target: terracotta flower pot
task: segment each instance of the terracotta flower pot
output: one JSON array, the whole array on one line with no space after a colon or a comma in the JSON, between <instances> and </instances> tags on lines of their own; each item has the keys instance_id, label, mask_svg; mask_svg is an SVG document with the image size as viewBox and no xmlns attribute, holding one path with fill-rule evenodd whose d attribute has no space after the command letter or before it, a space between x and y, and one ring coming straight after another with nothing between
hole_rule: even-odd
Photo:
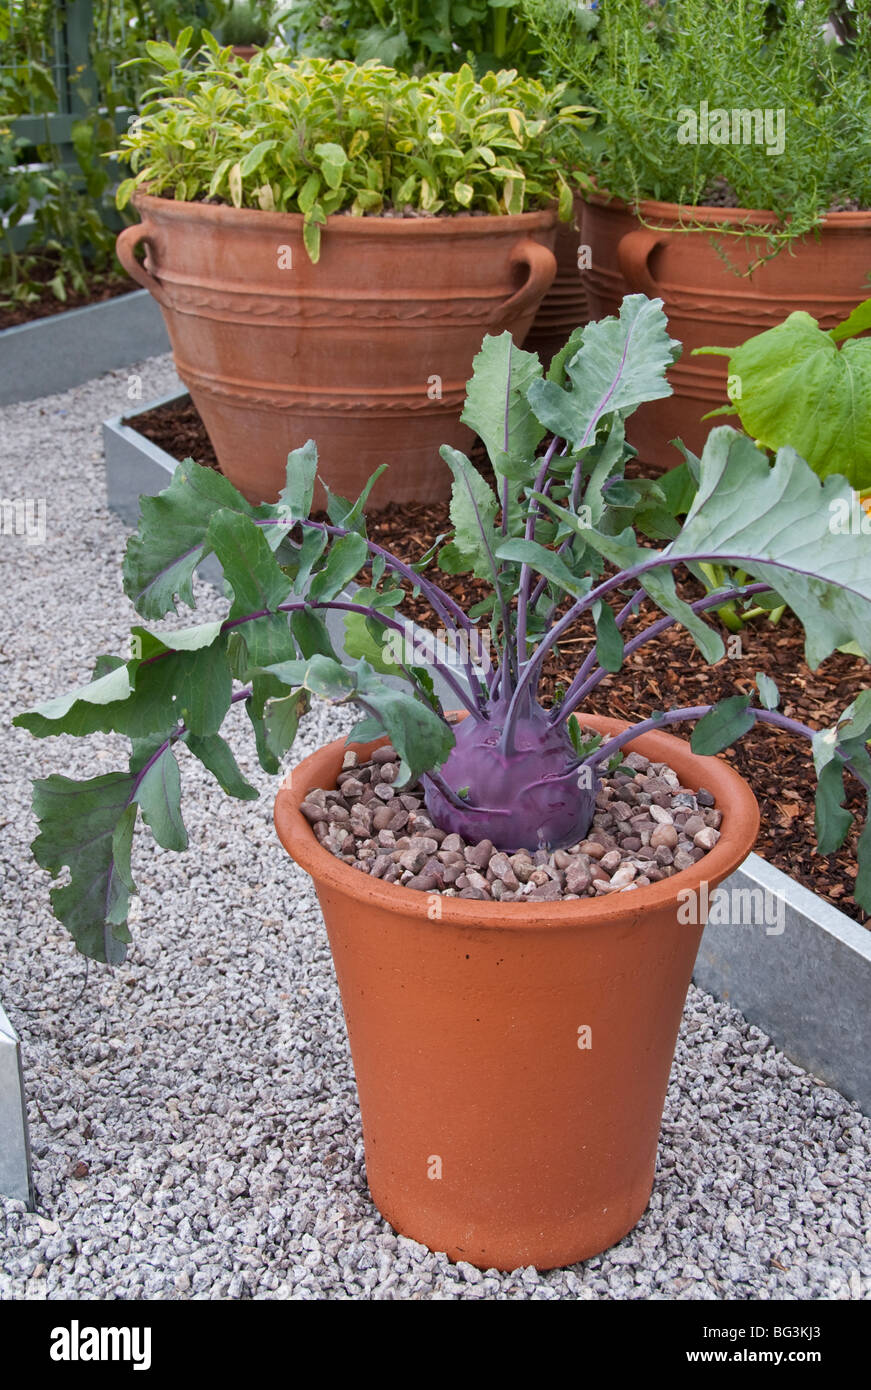
<instances>
[{"instance_id":1,"label":"terracotta flower pot","mask_svg":"<svg viewBox=\"0 0 871 1390\"><path fill-rule=\"evenodd\" d=\"M741 224L763 227L776 224L773 213L729 208L696 208L642 200L639 217L622 202L593 195L584 200L581 239L591 247L591 266L585 278L591 318L616 313L625 293L638 292L663 298L671 335L683 343L683 355L668 373L675 395L640 407L632 419L629 436L645 462L664 469L680 462L680 454L668 441L679 436L693 452L700 452L710 427L700 417L726 402L727 359L691 356L692 348L709 345L731 347L777 324L794 310L806 310L828 328L847 316L867 294L866 278L871 258L871 212L840 212L827 215L818 238L810 233L743 277L730 269L716 249L718 242L733 266L742 271L770 252L764 236L736 237L725 233ZM711 231L676 231L683 223L702 220Z\"/></svg>"},{"instance_id":2,"label":"terracotta flower pot","mask_svg":"<svg viewBox=\"0 0 871 1390\"><path fill-rule=\"evenodd\" d=\"M177 368L207 428L223 471L252 503L275 499L284 484L287 454L311 437L318 443L321 475L333 491L354 498L379 464L390 464L372 495L372 505L408 501L431 502L449 497L451 473L438 454L442 442L467 450L475 436L458 422L474 358L485 334L510 330L521 342L555 273L556 214L547 211L511 216L464 216L419 219L331 216L323 231L320 262L313 266L303 248L301 216L143 196L134 199L142 221L119 234L118 256L128 273L154 295L164 312ZM139 241L147 247L144 267L133 255Z\"/></svg>"},{"instance_id":3,"label":"terracotta flower pot","mask_svg":"<svg viewBox=\"0 0 871 1390\"><path fill-rule=\"evenodd\" d=\"M637 1223L650 1197L664 1100L680 1019L703 927L677 922L677 891L717 885L743 861L757 837L758 811L752 790L723 760L694 756L684 741L657 732L637 739L637 749L653 760L667 760L687 785L710 789L723 811L721 839L700 863L667 881L598 899L518 905L428 895L374 879L341 862L320 845L298 807L309 789L334 786L347 745L340 739L303 761L278 793L274 817L281 843L316 882L340 987L361 1105L368 1181L373 1200L396 1231L482 1268L558 1267L584 1259L614 1244ZM610 735L627 727L621 721L584 716L584 723ZM356 747L363 758L383 740Z\"/></svg>"},{"instance_id":4,"label":"terracotta flower pot","mask_svg":"<svg viewBox=\"0 0 871 1390\"><path fill-rule=\"evenodd\" d=\"M537 352L545 368L549 367L552 358L565 344L571 333L589 320L587 298L579 266L580 226L582 207L580 198L575 198L575 215L569 223L559 223L554 250L557 262L556 275L550 289L545 294L523 346L527 350Z\"/></svg>"}]
</instances>

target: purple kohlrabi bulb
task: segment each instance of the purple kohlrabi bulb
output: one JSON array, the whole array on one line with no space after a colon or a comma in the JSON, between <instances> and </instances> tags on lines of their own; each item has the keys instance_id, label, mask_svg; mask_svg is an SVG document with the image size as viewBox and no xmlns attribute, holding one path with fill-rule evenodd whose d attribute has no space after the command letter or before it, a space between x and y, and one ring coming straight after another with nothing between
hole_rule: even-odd
<instances>
[{"instance_id":1,"label":"purple kohlrabi bulb","mask_svg":"<svg viewBox=\"0 0 871 1390\"><path fill-rule=\"evenodd\" d=\"M455 806L433 782L425 778L427 810L437 826L473 842L489 838L498 850L557 848L575 843L586 835L594 815L597 780L580 762L565 728L552 725L545 710L533 702L515 724L514 751L505 755L499 747L508 704L492 705L487 723L468 717L456 726L456 744L439 772L446 783L466 804L463 809Z\"/></svg>"}]
</instances>

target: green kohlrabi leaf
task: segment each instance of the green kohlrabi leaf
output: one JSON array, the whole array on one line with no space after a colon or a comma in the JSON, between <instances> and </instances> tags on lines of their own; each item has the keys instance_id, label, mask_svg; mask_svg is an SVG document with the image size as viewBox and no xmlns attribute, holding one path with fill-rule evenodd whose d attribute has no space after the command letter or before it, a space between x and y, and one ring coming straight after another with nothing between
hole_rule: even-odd
<instances>
[{"instance_id":1,"label":"green kohlrabi leaf","mask_svg":"<svg viewBox=\"0 0 871 1390\"><path fill-rule=\"evenodd\" d=\"M456 556L457 569L448 572L473 572L477 577L489 579L495 585L497 576L493 550L498 543L494 523L498 507L496 496L465 455L450 446L444 445L439 452L451 469L454 477L450 507L450 517L455 530L452 551ZM450 547L445 547L439 561L444 570L444 551Z\"/></svg>"},{"instance_id":2,"label":"green kohlrabi leaf","mask_svg":"<svg viewBox=\"0 0 871 1390\"><path fill-rule=\"evenodd\" d=\"M240 679L247 681L252 671L281 661L292 660L296 655L296 643L291 623L287 613L273 613L263 617L246 622L235 629L231 635L234 654L234 673Z\"/></svg>"},{"instance_id":3,"label":"green kohlrabi leaf","mask_svg":"<svg viewBox=\"0 0 871 1390\"><path fill-rule=\"evenodd\" d=\"M511 334L506 332L497 337L487 336L474 362L473 376L468 383L468 394L461 419L481 437L495 471L517 482L531 481L535 471L535 451L545 434L545 428L535 417L526 398L528 387L543 375L538 357L515 346Z\"/></svg>"},{"instance_id":4,"label":"green kohlrabi leaf","mask_svg":"<svg viewBox=\"0 0 871 1390\"><path fill-rule=\"evenodd\" d=\"M856 740L867 742L871 737L871 690L865 689L844 710L838 722L837 730L839 741L846 742Z\"/></svg>"},{"instance_id":5,"label":"green kohlrabi leaf","mask_svg":"<svg viewBox=\"0 0 871 1390\"><path fill-rule=\"evenodd\" d=\"M390 688L371 674L360 680L365 690L365 701L360 701L371 715L380 722L400 756L400 764L397 785L405 785L444 762L454 745L454 735L451 729L433 709L405 691Z\"/></svg>"},{"instance_id":6,"label":"green kohlrabi leaf","mask_svg":"<svg viewBox=\"0 0 871 1390\"><path fill-rule=\"evenodd\" d=\"M595 602L592 609L597 631L596 654L597 660L603 669L610 672L616 672L621 669L624 649L622 638L616 623L613 611L607 602L600 599Z\"/></svg>"},{"instance_id":7,"label":"green kohlrabi leaf","mask_svg":"<svg viewBox=\"0 0 871 1390\"><path fill-rule=\"evenodd\" d=\"M342 702L351 697L358 687L353 670L343 666L339 661L316 653L309 659L288 661L274 664L260 674L272 675L288 687L302 687L323 699Z\"/></svg>"},{"instance_id":8,"label":"green kohlrabi leaf","mask_svg":"<svg viewBox=\"0 0 871 1390\"><path fill-rule=\"evenodd\" d=\"M612 420L608 433L591 450L587 456L592 462L591 472L583 494L583 505L588 508L592 524L603 529L614 529L600 526L608 507L605 485L623 459L625 440L625 429L623 419L618 415Z\"/></svg>"},{"instance_id":9,"label":"green kohlrabi leaf","mask_svg":"<svg viewBox=\"0 0 871 1390\"><path fill-rule=\"evenodd\" d=\"M64 695L51 698L31 711L15 716L13 724L27 729L37 737L63 732L78 733L78 727L69 727L68 718L71 712L79 713L82 733L88 733L100 728L112 727L101 722L102 714L100 710L82 709L76 710L76 706L116 706L118 702L126 701L132 690L127 663L123 663L85 686L77 687Z\"/></svg>"},{"instance_id":10,"label":"green kohlrabi leaf","mask_svg":"<svg viewBox=\"0 0 871 1390\"><path fill-rule=\"evenodd\" d=\"M844 769L843 764L839 759L828 762L819 775L815 801L815 829L819 852L824 855L834 852L842 845L853 822L853 815L843 807L844 793L843 775Z\"/></svg>"},{"instance_id":11,"label":"green kohlrabi leaf","mask_svg":"<svg viewBox=\"0 0 871 1390\"><path fill-rule=\"evenodd\" d=\"M566 379L566 366L583 346L583 334L585 325L574 330L562 348L556 353L552 359L546 375L546 379L554 382L560 387L564 386Z\"/></svg>"},{"instance_id":12,"label":"green kohlrabi leaf","mask_svg":"<svg viewBox=\"0 0 871 1390\"><path fill-rule=\"evenodd\" d=\"M685 627L708 662L714 664L724 656L725 648L721 636L701 618L676 592L674 576L664 563L661 567L647 571L640 580L649 598L665 612ZM640 548L632 530L628 528L617 536L604 535L593 527L584 526L566 510L542 495L537 495L543 506L575 528L588 544L619 568L627 570L650 561L662 552Z\"/></svg>"},{"instance_id":13,"label":"green kohlrabi leaf","mask_svg":"<svg viewBox=\"0 0 871 1390\"><path fill-rule=\"evenodd\" d=\"M454 739L451 729L429 704L423 703L407 692L387 686L365 660L358 660L354 666L345 666L317 654L309 660L276 664L268 674L286 685L297 685L325 699L341 703L355 701L374 719L378 720L400 754L400 781L412 780L444 761L453 745Z\"/></svg>"},{"instance_id":14,"label":"green kohlrabi leaf","mask_svg":"<svg viewBox=\"0 0 871 1390\"><path fill-rule=\"evenodd\" d=\"M329 535L324 530L311 528L305 530L301 544L297 553L297 564L294 576L294 589L297 594L303 594L307 592L312 570L326 549L329 542Z\"/></svg>"},{"instance_id":15,"label":"green kohlrabi leaf","mask_svg":"<svg viewBox=\"0 0 871 1390\"><path fill-rule=\"evenodd\" d=\"M346 743L359 742L367 742L383 736L384 732L381 722L372 716L367 714L353 726L346 738Z\"/></svg>"},{"instance_id":16,"label":"green kohlrabi leaf","mask_svg":"<svg viewBox=\"0 0 871 1390\"><path fill-rule=\"evenodd\" d=\"M168 487L156 497L141 497L140 502L141 519L136 532L128 542L123 568L125 592L142 616L154 619L176 610L176 595L192 609L195 605L192 585L192 575L208 550L206 537L214 512L224 508L255 519L274 515L274 507L251 507L224 476L212 469L188 459L177 468ZM283 535L282 527L269 527L277 546Z\"/></svg>"},{"instance_id":17,"label":"green kohlrabi leaf","mask_svg":"<svg viewBox=\"0 0 871 1390\"><path fill-rule=\"evenodd\" d=\"M281 699L289 693L287 684L273 675L261 675L253 675L251 680L252 694L244 703L246 712L253 728L256 749L260 766L269 774L277 774L280 769L280 756L274 752L268 737L265 722L264 713L267 702L271 699Z\"/></svg>"},{"instance_id":18,"label":"green kohlrabi leaf","mask_svg":"<svg viewBox=\"0 0 871 1390\"><path fill-rule=\"evenodd\" d=\"M871 756L868 749L871 736L871 690L863 690L845 710L835 725L817 732L813 739L813 754L818 780L816 799L816 829L820 853L830 853L841 846L852 823L852 814L843 806L844 794L843 778L846 770L862 784L866 793L866 822L857 844L858 871L853 892L856 902L867 911L871 911L871 835L868 828L871 823Z\"/></svg>"},{"instance_id":19,"label":"green kohlrabi leaf","mask_svg":"<svg viewBox=\"0 0 871 1390\"><path fill-rule=\"evenodd\" d=\"M858 872L854 887L854 897L857 903L867 912L871 911L871 792L866 799L866 818L864 827L859 837L857 845L857 852Z\"/></svg>"},{"instance_id":20,"label":"green kohlrabi leaf","mask_svg":"<svg viewBox=\"0 0 871 1390\"><path fill-rule=\"evenodd\" d=\"M216 733L230 704L232 684L224 637L191 650L174 650L143 628L133 629L148 655L144 660L134 659L91 684L16 716L13 722L40 738L65 733L79 736L98 731L115 731L137 739L171 732L183 718L194 734ZM116 693L116 699L105 698Z\"/></svg>"},{"instance_id":21,"label":"green kohlrabi leaf","mask_svg":"<svg viewBox=\"0 0 871 1390\"><path fill-rule=\"evenodd\" d=\"M393 637L402 649L403 633L398 631L360 613L346 614L344 650L347 656L353 659L363 658L377 672L394 676L399 674L399 666L392 656L388 640Z\"/></svg>"},{"instance_id":22,"label":"green kohlrabi leaf","mask_svg":"<svg viewBox=\"0 0 871 1390\"><path fill-rule=\"evenodd\" d=\"M225 792L239 799L250 800L257 799L259 793L243 776L231 750L223 738L218 734L203 736L184 734L182 739L191 751L213 775Z\"/></svg>"},{"instance_id":23,"label":"green kohlrabi leaf","mask_svg":"<svg viewBox=\"0 0 871 1390\"><path fill-rule=\"evenodd\" d=\"M279 497L278 508L281 514L294 522L308 518L311 508L318 461L316 444L312 439L288 455L286 470L286 484Z\"/></svg>"},{"instance_id":24,"label":"green kohlrabi leaf","mask_svg":"<svg viewBox=\"0 0 871 1390\"><path fill-rule=\"evenodd\" d=\"M309 597L313 600L330 600L336 597L341 591L359 572L368 557L368 547L364 538L354 531L334 542L329 553L326 565L313 577L309 590Z\"/></svg>"},{"instance_id":25,"label":"green kohlrabi leaf","mask_svg":"<svg viewBox=\"0 0 871 1390\"><path fill-rule=\"evenodd\" d=\"M603 735L598 733L592 734L583 734L579 720L573 715L567 722L566 726L574 749L579 758L585 759L600 746L603 741Z\"/></svg>"},{"instance_id":26,"label":"green kohlrabi leaf","mask_svg":"<svg viewBox=\"0 0 871 1390\"><path fill-rule=\"evenodd\" d=\"M134 743L134 753L130 763L130 770L141 775L135 794L135 799L158 844L168 850L181 851L187 848L188 841L180 810L181 788L179 769L171 744L166 740L153 739Z\"/></svg>"},{"instance_id":27,"label":"green kohlrabi leaf","mask_svg":"<svg viewBox=\"0 0 871 1390\"><path fill-rule=\"evenodd\" d=\"M305 713L308 706L308 698L305 691L296 691L287 696L270 698L265 705L263 716L266 742L271 752L279 759L285 756L294 743L301 715Z\"/></svg>"},{"instance_id":28,"label":"green kohlrabi leaf","mask_svg":"<svg viewBox=\"0 0 871 1390\"><path fill-rule=\"evenodd\" d=\"M780 700L779 690L775 681L764 673L756 672L756 682L760 695L760 699L764 708L768 710L776 710Z\"/></svg>"},{"instance_id":29,"label":"green kohlrabi leaf","mask_svg":"<svg viewBox=\"0 0 871 1390\"><path fill-rule=\"evenodd\" d=\"M218 731L231 702L232 681L226 648L226 638L222 639L195 651L169 652L158 660L140 662L134 674L135 698L129 702L132 716L128 721L119 717L114 727L134 737L165 731L168 721L163 711L169 711L175 722L182 720L194 735L209 735ZM140 705L146 714L150 706L154 711L149 728L139 730L135 712Z\"/></svg>"},{"instance_id":30,"label":"green kohlrabi leaf","mask_svg":"<svg viewBox=\"0 0 871 1390\"><path fill-rule=\"evenodd\" d=\"M721 752L750 730L755 724L755 715L749 707L749 696L733 696L718 702L708 715L703 717L695 727L691 737L691 746L694 753L701 755L709 755Z\"/></svg>"},{"instance_id":31,"label":"green kohlrabi leaf","mask_svg":"<svg viewBox=\"0 0 871 1390\"><path fill-rule=\"evenodd\" d=\"M747 437L725 426L711 432L701 459L698 492L680 534L664 552L667 557L691 556L695 560L729 562L759 581L768 582L799 617L805 627L807 663L814 669L838 646L856 640L866 657L871 656L871 567L868 537L833 524L842 509L852 504L855 497L845 480L833 476L821 481L792 448L779 449L773 467Z\"/></svg>"},{"instance_id":32,"label":"green kohlrabi leaf","mask_svg":"<svg viewBox=\"0 0 871 1390\"><path fill-rule=\"evenodd\" d=\"M588 576L579 577L574 575L562 559L553 551L533 541L528 541L522 538L515 538L498 542L495 554L497 559L514 561L528 564L539 574L567 593L576 597L580 597L589 590L590 582Z\"/></svg>"},{"instance_id":33,"label":"green kohlrabi leaf","mask_svg":"<svg viewBox=\"0 0 871 1390\"><path fill-rule=\"evenodd\" d=\"M326 624L322 615L310 609L299 609L291 615L291 630L302 657L306 658L319 654L338 660L336 653L331 642ZM272 660L280 660L289 658L277 657Z\"/></svg>"},{"instance_id":34,"label":"green kohlrabi leaf","mask_svg":"<svg viewBox=\"0 0 871 1390\"><path fill-rule=\"evenodd\" d=\"M130 895L136 888L131 876L130 853L137 806L131 802L136 778L132 773L115 772L80 783L56 774L34 783L33 808L41 829L32 847L37 863L56 877L68 865L71 881L51 889L52 910L72 934L80 951L96 960L114 964L123 962L130 937L126 924Z\"/></svg>"},{"instance_id":35,"label":"green kohlrabi leaf","mask_svg":"<svg viewBox=\"0 0 871 1390\"><path fill-rule=\"evenodd\" d=\"M692 505L697 489L697 482L685 461L664 473L657 481L665 495L667 507L673 517L685 516Z\"/></svg>"},{"instance_id":36,"label":"green kohlrabi leaf","mask_svg":"<svg viewBox=\"0 0 871 1390\"><path fill-rule=\"evenodd\" d=\"M291 583L278 565L264 532L250 517L228 509L221 509L213 515L207 533L207 543L214 552L233 594L233 603L228 616L232 619L262 612L274 612L291 592Z\"/></svg>"},{"instance_id":37,"label":"green kohlrabi leaf","mask_svg":"<svg viewBox=\"0 0 871 1390\"><path fill-rule=\"evenodd\" d=\"M158 635L141 626L137 625L131 628L131 647L136 658L146 660L171 651L198 651L213 644L222 632L222 623L218 620Z\"/></svg>"},{"instance_id":38,"label":"green kohlrabi leaf","mask_svg":"<svg viewBox=\"0 0 871 1390\"><path fill-rule=\"evenodd\" d=\"M675 361L680 345L668 336L662 301L637 294L624 297L619 316L592 322L583 329L583 345L566 364L566 374L572 389L563 389L554 381L535 381L528 390L528 400L539 421L578 450L593 444L598 423L619 410L624 416L643 403L670 395L672 390L665 378L665 371Z\"/></svg>"},{"instance_id":39,"label":"green kohlrabi leaf","mask_svg":"<svg viewBox=\"0 0 871 1390\"><path fill-rule=\"evenodd\" d=\"M371 474L356 501L352 504L349 500L331 492L327 484L323 484L327 499L327 512L331 523L335 526L365 534L364 509L369 495L375 483L387 468L387 464L382 464Z\"/></svg>"}]
</instances>

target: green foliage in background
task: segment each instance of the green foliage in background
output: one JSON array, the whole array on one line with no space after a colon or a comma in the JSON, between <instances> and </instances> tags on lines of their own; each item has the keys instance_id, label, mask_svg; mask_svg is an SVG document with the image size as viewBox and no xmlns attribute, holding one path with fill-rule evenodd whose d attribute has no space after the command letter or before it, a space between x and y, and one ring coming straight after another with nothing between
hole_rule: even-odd
<instances>
[{"instance_id":1,"label":"green foliage in background","mask_svg":"<svg viewBox=\"0 0 871 1390\"><path fill-rule=\"evenodd\" d=\"M222 43L243 46L251 45L264 46L276 37L281 18L275 5L269 0L229 0L224 15L218 20L217 33Z\"/></svg>"},{"instance_id":2,"label":"green foliage in background","mask_svg":"<svg viewBox=\"0 0 871 1390\"><path fill-rule=\"evenodd\" d=\"M292 0L287 11L287 23L300 54L362 62L372 59L406 72L420 74L428 71L455 70L468 61L480 76L487 71L512 66L525 75L537 75L541 69L540 47L529 33L520 13L520 0L336 0Z\"/></svg>"},{"instance_id":3,"label":"green foliage in background","mask_svg":"<svg viewBox=\"0 0 871 1390\"><path fill-rule=\"evenodd\" d=\"M89 285L117 269L114 257L115 231L107 224L106 214L111 208L109 189L110 178L102 154L114 138L114 125L83 120L74 124L72 136L77 165L71 170L58 161L22 166L22 142L11 135L8 127L0 128L0 215L3 219L3 235L0 244L0 304L17 305L37 300L46 284L58 300L65 301L71 292L86 292ZM27 245L23 250L15 250L10 232L30 213L32 217ZM50 154L50 146L40 152Z\"/></svg>"},{"instance_id":4,"label":"green foliage in background","mask_svg":"<svg viewBox=\"0 0 871 1390\"><path fill-rule=\"evenodd\" d=\"M50 0L0 0L0 116L25 112L41 113L56 110L57 96L50 66L45 60L44 46L50 40L56 7Z\"/></svg>"},{"instance_id":5,"label":"green foliage in background","mask_svg":"<svg viewBox=\"0 0 871 1390\"><path fill-rule=\"evenodd\" d=\"M135 111L154 74L150 63L140 63L144 41L174 41L186 26L198 35L204 25L220 24L231 12L233 0L139 0L92 0L87 63L65 71L64 21L73 18L72 8L49 0L0 0L0 261L0 305L14 306L39 300L47 286L60 302L119 271L113 250L119 222L111 185L117 177L105 157L115 147L126 111ZM72 124L69 144L59 144L48 118L69 111L71 105L82 116ZM35 138L30 119L26 139L19 129L19 117L42 118ZM250 5L266 20L274 6L265 1ZM76 22L84 22L79 8Z\"/></svg>"}]
</instances>

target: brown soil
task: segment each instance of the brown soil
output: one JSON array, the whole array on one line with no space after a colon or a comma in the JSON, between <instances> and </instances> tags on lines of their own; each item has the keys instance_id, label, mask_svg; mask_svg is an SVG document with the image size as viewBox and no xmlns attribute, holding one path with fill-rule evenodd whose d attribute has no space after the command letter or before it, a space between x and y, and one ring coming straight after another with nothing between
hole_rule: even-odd
<instances>
[{"instance_id":1,"label":"brown soil","mask_svg":"<svg viewBox=\"0 0 871 1390\"><path fill-rule=\"evenodd\" d=\"M836 652L816 673L804 661L803 629L789 611L775 627L765 618L749 623L740 634L740 649L730 644L731 633L722 631L730 656L709 668L686 633L677 626L630 656L619 674L607 676L587 701L588 712L634 720L649 716L655 710L712 701L738 693L752 693L757 670L766 673L778 683L783 713L819 729L831 724L868 680L865 661ZM865 799L859 784L848 778L846 804L858 819L840 852L824 857L817 854L814 830L814 775L810 747L805 739L759 725L724 755L749 781L759 800L762 823L756 849L763 857L863 925L870 920L851 894L856 876L856 847ZM450 526L446 505L393 505L369 518L369 537L406 560L416 560ZM134 426L178 460L188 456L215 467L214 451L190 400L133 417ZM551 695L556 683L568 684L588 649L594 629L588 619L581 621L545 666L542 695ZM432 573L465 609L485 595L486 585L465 576L445 576ZM409 596L405 608L409 615L432 626L432 616L426 602ZM649 605L645 617L632 618L623 629L627 640L651 621ZM690 575L679 585L685 597L697 597L700 591ZM675 730L688 736L690 728Z\"/></svg>"},{"instance_id":2,"label":"brown soil","mask_svg":"<svg viewBox=\"0 0 871 1390\"><path fill-rule=\"evenodd\" d=\"M178 400L125 419L124 424L131 425L151 442L178 461L191 457L198 463L217 469L217 460L214 449L190 396L185 395Z\"/></svg>"},{"instance_id":3,"label":"brown soil","mask_svg":"<svg viewBox=\"0 0 871 1390\"><path fill-rule=\"evenodd\" d=\"M36 283L42 282L39 297L33 302L0 304L0 330L22 325L40 319L53 316L71 309L81 308L132 292L141 288L124 273L99 278L84 292L69 292L65 301L58 300L47 282L55 274L55 266L48 264L30 272L29 278Z\"/></svg>"}]
</instances>

